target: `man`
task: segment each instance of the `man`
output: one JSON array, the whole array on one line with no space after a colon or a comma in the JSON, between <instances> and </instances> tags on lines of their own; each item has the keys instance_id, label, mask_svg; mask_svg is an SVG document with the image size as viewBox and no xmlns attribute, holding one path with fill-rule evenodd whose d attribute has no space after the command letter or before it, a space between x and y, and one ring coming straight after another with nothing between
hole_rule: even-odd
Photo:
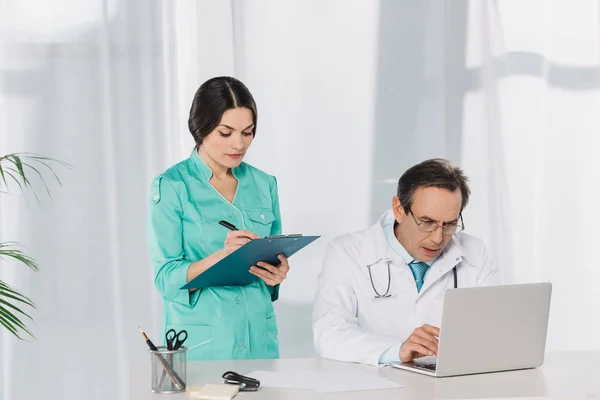
<instances>
[{"instance_id":1,"label":"man","mask_svg":"<svg viewBox=\"0 0 600 400\"><path fill-rule=\"evenodd\" d=\"M462 212L469 200L470 191L464 172L442 159L431 159L416 165L407 170L399 180L397 194L392 201L392 209L383 214L376 224L365 230L344 235L333 240L328 246L319 280L313 315L313 331L316 350L324 358L377 365L392 362L409 362L422 356L437 355L439 331L444 291L449 288L500 284L500 276L482 241L463 232Z\"/></svg>"}]
</instances>

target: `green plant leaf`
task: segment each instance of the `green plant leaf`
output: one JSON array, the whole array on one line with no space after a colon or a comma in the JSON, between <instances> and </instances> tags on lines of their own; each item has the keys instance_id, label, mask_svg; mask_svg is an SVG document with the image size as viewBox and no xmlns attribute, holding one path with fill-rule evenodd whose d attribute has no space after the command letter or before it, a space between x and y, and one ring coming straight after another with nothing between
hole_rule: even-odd
<instances>
[{"instance_id":1,"label":"green plant leaf","mask_svg":"<svg viewBox=\"0 0 600 400\"><path fill-rule=\"evenodd\" d=\"M15 155L13 155L12 159L14 164L16 165L19 172L26 184L29 184L29 181L26 179L24 170L22 162L19 156Z\"/></svg>"},{"instance_id":2,"label":"green plant leaf","mask_svg":"<svg viewBox=\"0 0 600 400\"><path fill-rule=\"evenodd\" d=\"M29 177L32 172L39 176L46 188L47 193L51 194L45 180L43 172L45 171L50 173L61 187L62 183L55 171L52 165L56 165L70 169L73 167L68 163L32 153L14 153L0 157L0 187L2 183L8 188L8 182L7 175L19 185L19 189L23 192L25 188L31 189L38 202L39 202L31 181Z\"/></svg>"},{"instance_id":3,"label":"green plant leaf","mask_svg":"<svg viewBox=\"0 0 600 400\"><path fill-rule=\"evenodd\" d=\"M0 296L0 309L8 311L8 307L19 313L31 319L31 317L25 312L10 302L3 300Z\"/></svg>"},{"instance_id":4,"label":"green plant leaf","mask_svg":"<svg viewBox=\"0 0 600 400\"><path fill-rule=\"evenodd\" d=\"M0 280L0 295L4 297L9 298L35 308L35 305L26 297L22 294L6 284Z\"/></svg>"},{"instance_id":5,"label":"green plant leaf","mask_svg":"<svg viewBox=\"0 0 600 400\"><path fill-rule=\"evenodd\" d=\"M1 324L10 332L15 336L20 339L21 339L16 328L14 328L13 323L6 318L4 318L1 314L0 317L0 324Z\"/></svg>"},{"instance_id":6,"label":"green plant leaf","mask_svg":"<svg viewBox=\"0 0 600 400\"><path fill-rule=\"evenodd\" d=\"M2 299L3 298L11 299L15 301L35 308L32 302L26 297L5 283L0 280L0 321L4 327L5 327L12 333L20 339L22 339L18 333L19 328L34 338L34 335L29 331L21 320L11 309L21 314L31 320L32 320L31 316L22 310L16 305L7 301Z\"/></svg>"},{"instance_id":7,"label":"green plant leaf","mask_svg":"<svg viewBox=\"0 0 600 400\"><path fill-rule=\"evenodd\" d=\"M10 299L15 300L16 304L21 303L35 308L32 302L26 297L0 280L0 324L19 339L23 339L19 334L19 330L22 330L35 339L35 337L27 328L21 319L17 316L16 312L32 320L31 316L16 305L4 299Z\"/></svg>"},{"instance_id":8,"label":"green plant leaf","mask_svg":"<svg viewBox=\"0 0 600 400\"><path fill-rule=\"evenodd\" d=\"M51 197L51 194L48 186L45 181L44 182L43 176L40 171L35 168L28 163L24 162L22 164L28 167L39 176L41 181L44 186L49 197Z\"/></svg>"},{"instance_id":9,"label":"green plant leaf","mask_svg":"<svg viewBox=\"0 0 600 400\"><path fill-rule=\"evenodd\" d=\"M8 185L6 179L4 172L3 165L2 167L1 158L0 161L0 175L3 181L5 186L7 186Z\"/></svg>"},{"instance_id":10,"label":"green plant leaf","mask_svg":"<svg viewBox=\"0 0 600 400\"><path fill-rule=\"evenodd\" d=\"M39 268L36 261L32 258L23 253L20 249L13 248L19 244L15 242L4 242L0 244L0 259L5 259L5 257L9 257L14 259L24 264L36 272Z\"/></svg>"},{"instance_id":11,"label":"green plant leaf","mask_svg":"<svg viewBox=\"0 0 600 400\"><path fill-rule=\"evenodd\" d=\"M30 153L21 153L28 156L26 157L38 161L41 165L48 169L54 176L60 186L63 186L61 181L58 176L55 172L53 168L47 163L53 162L66 168L69 169L73 168L73 166L65 162L58 160L52 159L34 154Z\"/></svg>"},{"instance_id":12,"label":"green plant leaf","mask_svg":"<svg viewBox=\"0 0 600 400\"><path fill-rule=\"evenodd\" d=\"M15 172L17 171L13 169L15 168L5 167L5 171L8 176L14 180L19 187L21 191L23 191L23 187L20 181L15 177L11 171L15 171ZM6 186L8 187L8 183Z\"/></svg>"},{"instance_id":13,"label":"green plant leaf","mask_svg":"<svg viewBox=\"0 0 600 400\"><path fill-rule=\"evenodd\" d=\"M31 336L35 338L31 332L27 328L22 321L13 314L7 310L0 306L0 322L12 333L20 339L22 339L18 333L18 328L24 331Z\"/></svg>"},{"instance_id":14,"label":"green plant leaf","mask_svg":"<svg viewBox=\"0 0 600 400\"><path fill-rule=\"evenodd\" d=\"M38 204L40 203L39 199L28 178L24 175L21 175L21 172L13 167L5 167L8 172L12 178L19 186L22 192L24 191L24 188L30 187L30 189L34 196ZM12 174L14 173L15 175ZM19 180L20 177L20 182Z\"/></svg>"},{"instance_id":15,"label":"green plant leaf","mask_svg":"<svg viewBox=\"0 0 600 400\"><path fill-rule=\"evenodd\" d=\"M44 186L46 193L51 197L50 189L47 184L44 174L50 173L60 186L63 186L53 167L57 165L68 169L72 167L67 163L32 153L12 153L0 157L0 194L9 194L9 183L14 182L23 194L27 188L32 193L39 204L40 200L30 179L32 174L37 175ZM21 293L4 282L0 280L0 325L21 340L20 330L35 338L23 323L22 318L33 319L24 311L23 306L35 308L34 303ZM23 264L34 271L39 271L37 262L18 248L18 242L0 242L0 260L11 258Z\"/></svg>"}]
</instances>

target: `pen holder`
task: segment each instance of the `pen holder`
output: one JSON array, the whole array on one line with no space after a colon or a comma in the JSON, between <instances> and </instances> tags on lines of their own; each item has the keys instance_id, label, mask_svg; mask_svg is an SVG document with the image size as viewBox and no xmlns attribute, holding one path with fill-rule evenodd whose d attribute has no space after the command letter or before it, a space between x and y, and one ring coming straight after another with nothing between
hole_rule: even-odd
<instances>
[{"instance_id":1,"label":"pen holder","mask_svg":"<svg viewBox=\"0 0 600 400\"><path fill-rule=\"evenodd\" d=\"M170 351L164 346L158 346L156 351L149 350L151 357L151 391L155 393L176 393L186 391L186 376L187 354L187 347L181 347L177 350Z\"/></svg>"}]
</instances>

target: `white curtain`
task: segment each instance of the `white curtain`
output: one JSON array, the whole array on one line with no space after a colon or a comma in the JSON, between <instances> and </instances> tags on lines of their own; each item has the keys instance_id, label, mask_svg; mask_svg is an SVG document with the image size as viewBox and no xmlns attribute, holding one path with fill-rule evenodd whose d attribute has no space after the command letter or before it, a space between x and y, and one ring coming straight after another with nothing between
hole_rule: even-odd
<instances>
[{"instance_id":1,"label":"white curtain","mask_svg":"<svg viewBox=\"0 0 600 400\"><path fill-rule=\"evenodd\" d=\"M600 196L594 156L600 144L597 115L600 108L599 12L597 1L436 1L252 1L76 1L4 0L0 12L0 154L21 151L41 153L73 164L73 170L57 169L65 187L51 184L52 200L42 194L40 204L19 196L0 195L0 241L17 240L39 261L42 270L35 274L11 262L0 264L0 277L30 296L37 306L29 325L38 339L22 343L0 330L0 399L28 399L43 395L65 398L128 398L130 366L147 366L148 357L137 328L141 326L158 343L161 311L146 254L145 223L149 181L168 166L188 156L193 146L187 127L189 104L198 85L214 75L235 75L247 84L257 100L259 111L258 132L247 161L279 177L284 231L321 234L322 239L292 258L292 270L276 304L283 357L314 357L310 325L311 302L325 244L334 236L370 225L390 204L398 177L407 167L425 158L443 156L464 167L471 179L473 198L465 213L466 230L485 239L510 282L549 280L555 283L548 349L596 349L595 333L600 323L600 300L592 295L600 274L595 266L594 244L599 238L595 208Z\"/></svg>"},{"instance_id":2,"label":"white curtain","mask_svg":"<svg viewBox=\"0 0 600 400\"><path fill-rule=\"evenodd\" d=\"M596 332L600 326L600 299L597 295L600 279L595 246L600 241L598 209L600 202L600 182L598 175L597 153L600 148L600 5L597 1L538 1L499 0L492 2L470 1L468 14L464 85L462 163L473 177L474 201L469 210L468 226L486 236L509 280L520 282L550 281L554 284L548 339L548 349L599 349Z\"/></svg>"},{"instance_id":3,"label":"white curtain","mask_svg":"<svg viewBox=\"0 0 600 400\"><path fill-rule=\"evenodd\" d=\"M21 196L2 196L1 240L17 240L39 261L41 272L31 273L15 263L2 264L2 277L31 298L37 305L29 325L37 340L18 342L4 331L0 349L2 393L5 399L60 398L126 398L129 362L143 343L136 331L138 324L152 333L158 325L161 304L151 285L151 275L145 253L144 224L148 182L162 167L179 158L177 135L168 131L165 110L166 74L160 2L133 1L121 2L35 1L28 0L2 2L2 51L0 55L0 107L2 114L1 153L35 152L73 164L73 170L56 169L65 187L50 183L52 199L48 198L37 181L40 206L29 195L27 204Z\"/></svg>"}]
</instances>

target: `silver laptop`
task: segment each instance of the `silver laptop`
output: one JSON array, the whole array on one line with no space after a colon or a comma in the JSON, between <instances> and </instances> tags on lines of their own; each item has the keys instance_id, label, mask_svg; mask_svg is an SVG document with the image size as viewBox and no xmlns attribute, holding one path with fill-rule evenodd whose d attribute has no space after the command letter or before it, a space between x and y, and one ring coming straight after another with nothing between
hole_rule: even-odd
<instances>
[{"instance_id":1,"label":"silver laptop","mask_svg":"<svg viewBox=\"0 0 600 400\"><path fill-rule=\"evenodd\" d=\"M512 285L449 289L445 294L437 357L426 357L420 358L411 363L392 364L393 367L437 377L441 377L523 369L539 367L543 364L547 332L552 286L550 282Z\"/></svg>"}]
</instances>

